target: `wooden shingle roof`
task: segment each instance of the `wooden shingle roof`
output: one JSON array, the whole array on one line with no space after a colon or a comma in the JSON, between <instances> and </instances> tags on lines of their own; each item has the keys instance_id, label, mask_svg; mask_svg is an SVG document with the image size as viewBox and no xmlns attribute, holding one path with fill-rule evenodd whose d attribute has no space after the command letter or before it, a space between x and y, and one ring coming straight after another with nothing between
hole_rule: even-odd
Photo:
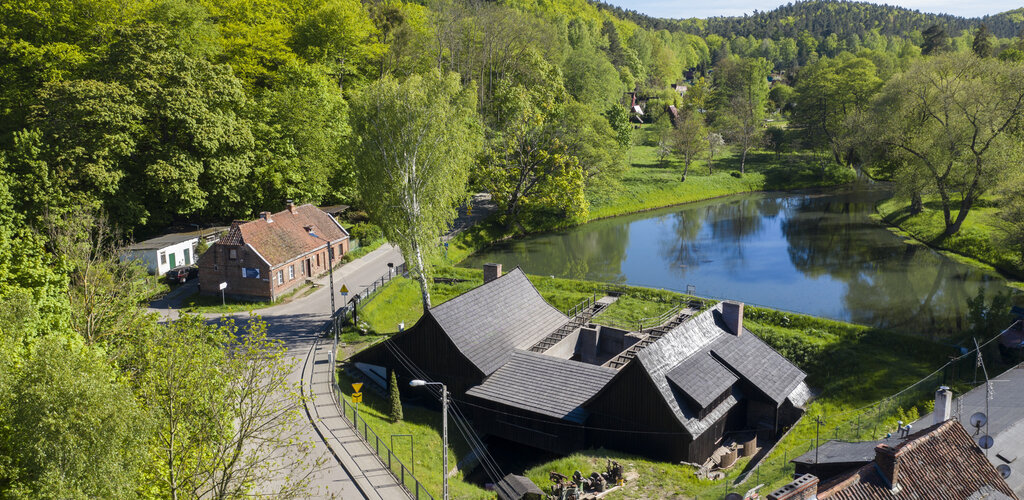
<instances>
[{"instance_id":1,"label":"wooden shingle roof","mask_svg":"<svg viewBox=\"0 0 1024 500\"><path fill-rule=\"evenodd\" d=\"M517 349L527 349L568 321L565 315L547 303L518 266L503 276L467 292L433 308L429 312L463 355L485 375L491 375L508 360L512 352Z\"/></svg>"},{"instance_id":2,"label":"wooden shingle roof","mask_svg":"<svg viewBox=\"0 0 1024 500\"><path fill-rule=\"evenodd\" d=\"M951 419L913 434L905 441L894 447L897 472L894 485L876 461L833 479L818 487L818 499L825 500L977 499L1001 500L1018 498L959 423Z\"/></svg>"},{"instance_id":3,"label":"wooden shingle roof","mask_svg":"<svg viewBox=\"0 0 1024 500\"><path fill-rule=\"evenodd\" d=\"M334 244L348 238L348 234L336 220L318 208L309 204L294 207L294 214L289 209L270 215L269 220L261 219L246 222L234 221L228 234L218 243L228 245L249 244L272 268L306 253L311 252L326 245L324 241L309 235L305 228L312 225L314 234Z\"/></svg>"},{"instance_id":4,"label":"wooden shingle roof","mask_svg":"<svg viewBox=\"0 0 1024 500\"><path fill-rule=\"evenodd\" d=\"M722 318L722 304L718 305L682 323L649 346L638 352L636 358L687 432L694 437L701 434L735 405L742 396L735 382L744 380L779 405L793 393L803 392L806 375L795 366L746 329L738 336L732 334ZM700 410L674 392L673 386L699 404L708 404L726 390L721 378L732 381L730 395L700 418Z\"/></svg>"},{"instance_id":5,"label":"wooden shingle roof","mask_svg":"<svg viewBox=\"0 0 1024 500\"><path fill-rule=\"evenodd\" d=\"M712 357L710 350L704 349L688 358L671 370L666 373L667 379L688 396L703 409L708 407L716 398L732 387L739 380L733 373Z\"/></svg>"},{"instance_id":6,"label":"wooden shingle roof","mask_svg":"<svg viewBox=\"0 0 1024 500\"><path fill-rule=\"evenodd\" d=\"M600 391L618 372L614 369L551 356L524 350L516 350L511 355L510 359L481 384L468 390L468 395L560 419L583 424L588 414L582 406Z\"/></svg>"},{"instance_id":7,"label":"wooden shingle roof","mask_svg":"<svg viewBox=\"0 0 1024 500\"><path fill-rule=\"evenodd\" d=\"M534 483L526 477L512 474L508 474L494 486L495 487L499 500L520 500L525 496L529 494L543 496L544 492Z\"/></svg>"}]
</instances>

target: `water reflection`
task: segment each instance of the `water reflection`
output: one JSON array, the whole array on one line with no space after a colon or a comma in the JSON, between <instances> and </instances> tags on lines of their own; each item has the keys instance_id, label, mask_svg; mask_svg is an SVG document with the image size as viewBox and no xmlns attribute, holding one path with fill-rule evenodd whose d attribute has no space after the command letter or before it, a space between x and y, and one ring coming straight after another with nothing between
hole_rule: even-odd
<instances>
[{"instance_id":1,"label":"water reflection","mask_svg":"<svg viewBox=\"0 0 1024 500\"><path fill-rule=\"evenodd\" d=\"M1004 281L941 256L925 247L906 243L869 218L875 204L889 195L884 187L870 186L831 192L791 194L759 194L736 196L654 212L600 221L560 233L542 235L500 245L465 262L469 267L496 260L508 267L518 265L530 273L682 290L691 283L701 295L732 298L750 303L874 325L938 334L960 329L966 312L966 299L984 287L988 296L1005 289Z\"/></svg>"}]
</instances>

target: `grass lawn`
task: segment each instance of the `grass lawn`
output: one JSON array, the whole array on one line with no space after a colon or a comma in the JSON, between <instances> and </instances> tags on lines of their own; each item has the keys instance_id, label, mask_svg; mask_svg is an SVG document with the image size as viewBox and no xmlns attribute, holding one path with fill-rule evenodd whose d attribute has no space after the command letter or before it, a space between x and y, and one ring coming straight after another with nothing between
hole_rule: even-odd
<instances>
[{"instance_id":1,"label":"grass lawn","mask_svg":"<svg viewBox=\"0 0 1024 500\"><path fill-rule=\"evenodd\" d=\"M524 473L544 488L548 488L547 472L553 470L569 475L576 469L586 472L603 471L606 458L615 458L628 469L640 472L639 480L609 498L641 498L715 495L718 499L727 491L742 491L763 482L762 496L789 480L793 471L789 460L813 448L816 426L813 418L822 416L821 438L866 439L878 438L894 427L897 417L907 421L930 410L929 400L940 382L963 388L956 380L934 376L893 400L865 411L855 411L903 390L941 367L956 350L951 346L918 337L830 320L758 308L748 307L745 326L808 373L807 381L817 396L808 406L807 413L743 485L733 484L743 471L745 462L731 469L725 480L716 482L698 480L689 466L647 460L604 450L592 450L528 467ZM689 297L672 292L583 281L531 276L531 280L549 303L563 311L588 296L603 294L610 286L624 293L616 304L594 319L597 323L628 322L659 315ZM416 284L409 280L394 280L361 311L361 318L376 332L393 332L398 320L404 320L409 328L422 313ZM438 275L469 280L455 285L434 285L432 295L438 304L482 283L482 271L454 268L439 270ZM382 433L398 433L382 420Z\"/></svg>"},{"instance_id":2,"label":"grass lawn","mask_svg":"<svg viewBox=\"0 0 1024 500\"><path fill-rule=\"evenodd\" d=\"M663 162L657 158L657 147L638 145L632 147L629 153L630 164L621 181L621 188L614 191L613 195L592 199L589 220L619 215L733 194L756 191L795 189L846 183L854 180L854 173L849 169L833 166L826 170L824 178L814 155L799 153L786 153L779 156L772 152L756 150L748 153L745 169L746 173L739 177L739 156L729 151L714 160L714 173L709 174L704 160L692 163L685 182L680 181L683 164L680 159L671 156Z\"/></svg>"},{"instance_id":3,"label":"grass lawn","mask_svg":"<svg viewBox=\"0 0 1024 500\"><path fill-rule=\"evenodd\" d=\"M925 199L924 209L920 214L911 215L909 209L909 200L893 198L880 203L876 208L883 220L898 227L910 236L937 248L951 252L963 257L957 260L975 264L981 263L981 267L989 269L993 268L1020 278L1024 278L1024 266L1017 255L1000 243L999 220L997 216L999 199L991 196L986 196L971 210L958 233L942 241L936 241L945 228L941 205L937 199ZM954 211L952 216L956 217L958 211Z\"/></svg>"}]
</instances>

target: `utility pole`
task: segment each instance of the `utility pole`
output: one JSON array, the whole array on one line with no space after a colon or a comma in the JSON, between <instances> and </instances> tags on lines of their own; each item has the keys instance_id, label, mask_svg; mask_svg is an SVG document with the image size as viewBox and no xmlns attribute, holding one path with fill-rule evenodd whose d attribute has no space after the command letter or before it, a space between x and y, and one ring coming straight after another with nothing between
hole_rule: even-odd
<instances>
[{"instance_id":1,"label":"utility pole","mask_svg":"<svg viewBox=\"0 0 1024 500\"><path fill-rule=\"evenodd\" d=\"M449 495L448 474L449 470L448 459L448 420L447 416L448 404L448 396L446 386L442 384L442 419L443 455L443 500L449 500Z\"/></svg>"},{"instance_id":2,"label":"utility pole","mask_svg":"<svg viewBox=\"0 0 1024 500\"><path fill-rule=\"evenodd\" d=\"M333 268L333 247L330 241L317 235L313 231L313 226L306 226L305 229L309 235L326 243L328 252L329 282L329 292L331 304L331 314L332 328L334 335L334 350L337 350L338 331L335 321L336 307L334 293Z\"/></svg>"},{"instance_id":3,"label":"utility pole","mask_svg":"<svg viewBox=\"0 0 1024 500\"><path fill-rule=\"evenodd\" d=\"M821 419L820 415L815 417L816 427L815 452L815 464L818 464L819 443L820 427L823 423Z\"/></svg>"}]
</instances>

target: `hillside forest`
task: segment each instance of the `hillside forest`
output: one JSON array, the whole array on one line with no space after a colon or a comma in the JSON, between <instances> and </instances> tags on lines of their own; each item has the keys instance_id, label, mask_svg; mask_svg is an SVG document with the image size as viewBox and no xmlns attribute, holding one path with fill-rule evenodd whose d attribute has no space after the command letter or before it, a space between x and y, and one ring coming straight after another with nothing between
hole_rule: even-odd
<instances>
[{"instance_id":1,"label":"hillside forest","mask_svg":"<svg viewBox=\"0 0 1024 500\"><path fill-rule=\"evenodd\" d=\"M275 497L303 497L311 463L266 461L275 446L297 446L289 430L302 418L280 344L267 338L258 317L245 324L210 325L194 317L162 325L143 308L152 291L140 268L118 263L116 246L159 233L169 225L221 223L283 208L285 202L353 205L398 243L416 275L427 276L437 239L469 192L490 191L499 209L499 223L521 233L586 222L591 207L612 198L639 145L682 160L677 182L719 167L715 160L728 153L739 160L734 176L744 176L752 151L800 152L813 173L855 169L894 181L913 212L934 206L942 215L941 238L954 238L973 208L1001 199L1006 241L1024 259L1024 175L1019 167L1024 151L1024 21L1020 12L969 20L851 2L807 1L743 18L659 20L583 0L196 0L14 0L0 3L0 498L240 498L263 486L262 478L281 476ZM395 158L418 158L415 171ZM641 118L632 111L634 101L646 104ZM279 392L272 402L252 395Z\"/></svg>"}]
</instances>

